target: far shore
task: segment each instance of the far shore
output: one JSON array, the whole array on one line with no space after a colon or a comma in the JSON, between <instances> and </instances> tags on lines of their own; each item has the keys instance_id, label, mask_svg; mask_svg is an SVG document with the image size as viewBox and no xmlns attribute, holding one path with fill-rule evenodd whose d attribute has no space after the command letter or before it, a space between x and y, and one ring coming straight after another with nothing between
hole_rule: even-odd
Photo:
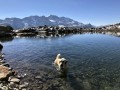
<instances>
[{"instance_id":1,"label":"far shore","mask_svg":"<svg viewBox=\"0 0 120 90\"><path fill-rule=\"evenodd\" d=\"M37 36L46 37L51 35L60 36L66 34L64 35L70 34L83 33L87 32L94 33L98 33L113 32L120 32L120 29L118 28L112 28L108 29L104 27L96 28L87 28L71 27L65 27L49 26L45 26L47 25L43 26L35 27L20 29L16 30L13 30L13 28L9 26L9 29L8 27L0 26L0 38L6 37L21 36Z\"/></svg>"}]
</instances>

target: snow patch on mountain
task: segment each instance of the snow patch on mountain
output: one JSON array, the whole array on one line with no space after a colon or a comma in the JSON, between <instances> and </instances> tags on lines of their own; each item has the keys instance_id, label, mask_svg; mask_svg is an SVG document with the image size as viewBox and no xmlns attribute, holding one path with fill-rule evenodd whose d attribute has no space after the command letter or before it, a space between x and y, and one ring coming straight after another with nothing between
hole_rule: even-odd
<instances>
[{"instance_id":1,"label":"snow patch on mountain","mask_svg":"<svg viewBox=\"0 0 120 90\"><path fill-rule=\"evenodd\" d=\"M57 22L54 20L48 20L51 22Z\"/></svg>"}]
</instances>

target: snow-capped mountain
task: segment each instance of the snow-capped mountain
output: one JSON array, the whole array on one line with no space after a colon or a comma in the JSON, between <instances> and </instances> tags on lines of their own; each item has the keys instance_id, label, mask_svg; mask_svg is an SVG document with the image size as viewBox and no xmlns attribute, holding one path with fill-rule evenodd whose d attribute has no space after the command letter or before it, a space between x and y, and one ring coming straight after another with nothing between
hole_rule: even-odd
<instances>
[{"instance_id":1,"label":"snow-capped mountain","mask_svg":"<svg viewBox=\"0 0 120 90\"><path fill-rule=\"evenodd\" d=\"M51 15L47 17L45 16L31 16L20 19L21 18L6 18L3 20L0 19L0 24L5 25L3 24L7 25L6 24L11 26L15 29L19 29L33 27L46 25L51 26L58 26L73 27L85 27L89 28L94 27L90 24L91 25L81 23L72 19L64 17L59 17L55 15Z\"/></svg>"}]
</instances>

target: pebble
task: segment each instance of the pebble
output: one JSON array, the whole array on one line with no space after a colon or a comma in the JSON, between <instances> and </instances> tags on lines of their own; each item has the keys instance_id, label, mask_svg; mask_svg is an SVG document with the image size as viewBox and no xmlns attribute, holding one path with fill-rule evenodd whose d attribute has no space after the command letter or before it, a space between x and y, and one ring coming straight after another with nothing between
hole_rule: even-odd
<instances>
[{"instance_id":1,"label":"pebble","mask_svg":"<svg viewBox=\"0 0 120 90\"><path fill-rule=\"evenodd\" d=\"M24 84L20 85L19 84L19 89L27 88L28 87Z\"/></svg>"},{"instance_id":2,"label":"pebble","mask_svg":"<svg viewBox=\"0 0 120 90\"><path fill-rule=\"evenodd\" d=\"M28 86L30 84L28 82L24 82L24 85Z\"/></svg>"},{"instance_id":3,"label":"pebble","mask_svg":"<svg viewBox=\"0 0 120 90\"><path fill-rule=\"evenodd\" d=\"M25 74L21 75L22 79L23 78L27 76L26 72Z\"/></svg>"},{"instance_id":4,"label":"pebble","mask_svg":"<svg viewBox=\"0 0 120 90\"><path fill-rule=\"evenodd\" d=\"M19 79L23 78L19 75L15 76Z\"/></svg>"},{"instance_id":5,"label":"pebble","mask_svg":"<svg viewBox=\"0 0 120 90\"><path fill-rule=\"evenodd\" d=\"M0 89L4 90L8 90L8 87L6 86L4 86Z\"/></svg>"},{"instance_id":6,"label":"pebble","mask_svg":"<svg viewBox=\"0 0 120 90\"><path fill-rule=\"evenodd\" d=\"M37 82L40 84L43 84L43 82L41 81Z\"/></svg>"},{"instance_id":7,"label":"pebble","mask_svg":"<svg viewBox=\"0 0 120 90\"><path fill-rule=\"evenodd\" d=\"M9 85L10 90L11 89L16 87L16 86L14 82L10 82Z\"/></svg>"},{"instance_id":8,"label":"pebble","mask_svg":"<svg viewBox=\"0 0 120 90\"><path fill-rule=\"evenodd\" d=\"M14 78L9 77L9 81L8 79L9 82L20 83L20 79L13 77Z\"/></svg>"},{"instance_id":9,"label":"pebble","mask_svg":"<svg viewBox=\"0 0 120 90\"><path fill-rule=\"evenodd\" d=\"M35 79L42 79L42 77L40 76L36 76Z\"/></svg>"}]
</instances>

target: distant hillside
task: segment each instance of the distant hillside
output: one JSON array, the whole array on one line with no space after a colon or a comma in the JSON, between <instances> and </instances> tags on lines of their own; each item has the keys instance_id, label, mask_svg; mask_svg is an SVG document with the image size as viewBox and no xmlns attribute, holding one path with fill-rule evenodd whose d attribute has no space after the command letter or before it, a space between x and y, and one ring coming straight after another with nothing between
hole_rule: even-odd
<instances>
[{"instance_id":1,"label":"distant hillside","mask_svg":"<svg viewBox=\"0 0 120 90\"><path fill-rule=\"evenodd\" d=\"M73 27L78 27L91 28L94 26L90 24L84 24L80 22L74 20L66 17L59 17L55 15L51 15L47 17L45 16L31 16L20 19L21 18L6 18L3 20L0 19L0 25L9 25L13 27L15 29L19 29L33 27L46 25L51 26L58 26Z\"/></svg>"},{"instance_id":2,"label":"distant hillside","mask_svg":"<svg viewBox=\"0 0 120 90\"><path fill-rule=\"evenodd\" d=\"M102 28L104 30L116 30L116 29L120 30L120 23L118 23L109 25L101 26L99 27Z\"/></svg>"}]
</instances>

